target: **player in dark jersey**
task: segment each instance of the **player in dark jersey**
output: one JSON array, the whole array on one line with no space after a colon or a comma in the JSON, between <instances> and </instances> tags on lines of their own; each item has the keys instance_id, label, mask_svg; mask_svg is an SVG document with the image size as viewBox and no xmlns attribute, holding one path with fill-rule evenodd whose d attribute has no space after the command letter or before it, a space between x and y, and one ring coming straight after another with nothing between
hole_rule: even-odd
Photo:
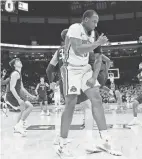
<instances>
[{"instance_id":1,"label":"player in dark jersey","mask_svg":"<svg viewBox=\"0 0 142 159\"><path fill-rule=\"evenodd\" d=\"M64 43L65 37L67 33L68 29L64 29L61 33L61 37L63 41L62 40L62 45L55 53L48 66L46 70L47 75L50 85L51 89L53 89L53 87L57 84L53 82L54 80L53 76L53 72L55 72L55 68L57 65L58 63L58 66L56 72L60 73L59 74L59 79L60 91L63 98L64 98L63 87L62 81L60 68L63 66L64 52Z\"/></svg>"},{"instance_id":2,"label":"player in dark jersey","mask_svg":"<svg viewBox=\"0 0 142 159\"><path fill-rule=\"evenodd\" d=\"M35 90L36 95L38 95L38 99L40 103L41 109L41 115L48 115L49 116L50 115L49 110L50 109L47 109L48 104L47 100L48 102L47 97L47 88L50 86L45 82L44 77L40 77L40 82L37 86ZM43 104L44 102L45 106L44 108Z\"/></svg>"},{"instance_id":3,"label":"player in dark jersey","mask_svg":"<svg viewBox=\"0 0 142 159\"><path fill-rule=\"evenodd\" d=\"M139 121L137 117L137 109L140 104L142 104L142 63L140 63L139 66L138 75L137 76L141 85L141 89L140 87L141 91L141 92L138 96L133 102L132 104L133 108L133 113L134 119L127 125L131 126L136 125L141 125L142 127L142 121Z\"/></svg>"},{"instance_id":4,"label":"player in dark jersey","mask_svg":"<svg viewBox=\"0 0 142 159\"><path fill-rule=\"evenodd\" d=\"M25 132L24 125L25 121L31 112L33 108L33 105L25 98L24 97L26 96L33 100L37 98L36 97L31 95L31 94L27 92L23 85L22 78L21 74L22 64L19 58L15 58L9 63L13 70L13 71L10 76L10 80L8 86L6 94L6 100L9 104L9 105L15 109L20 108L21 112L18 118L18 120L16 126L14 128L15 132L19 133L25 136L26 135Z\"/></svg>"}]
</instances>

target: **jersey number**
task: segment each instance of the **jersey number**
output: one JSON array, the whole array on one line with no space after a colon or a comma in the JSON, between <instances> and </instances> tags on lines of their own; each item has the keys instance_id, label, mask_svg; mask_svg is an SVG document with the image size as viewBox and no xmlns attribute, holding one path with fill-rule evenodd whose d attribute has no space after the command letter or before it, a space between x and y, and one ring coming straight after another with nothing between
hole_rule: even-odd
<instances>
[{"instance_id":1,"label":"jersey number","mask_svg":"<svg viewBox=\"0 0 142 159\"><path fill-rule=\"evenodd\" d=\"M41 86L42 90L44 90L44 87L46 86Z\"/></svg>"},{"instance_id":2,"label":"jersey number","mask_svg":"<svg viewBox=\"0 0 142 159\"><path fill-rule=\"evenodd\" d=\"M60 60L64 59L64 49L60 49L59 53L60 55L59 59L62 59Z\"/></svg>"}]
</instances>

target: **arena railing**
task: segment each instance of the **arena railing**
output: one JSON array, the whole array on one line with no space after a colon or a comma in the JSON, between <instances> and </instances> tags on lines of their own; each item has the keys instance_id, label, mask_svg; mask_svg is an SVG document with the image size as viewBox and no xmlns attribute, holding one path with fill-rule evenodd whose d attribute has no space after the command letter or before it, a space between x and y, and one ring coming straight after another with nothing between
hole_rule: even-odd
<instances>
[{"instance_id":1,"label":"arena railing","mask_svg":"<svg viewBox=\"0 0 142 159\"><path fill-rule=\"evenodd\" d=\"M16 47L21 48L28 48L26 49L30 48L28 49L33 48L34 48L37 49L35 48L42 49L57 49L61 46L53 46L55 45L51 46L53 45L49 46L37 45L36 46L30 45L22 45L14 44L0 43L0 46L7 47L11 47L18 48ZM123 42L110 42L102 46L118 45L122 45L133 44L139 44L139 42L137 41L127 41Z\"/></svg>"}]
</instances>

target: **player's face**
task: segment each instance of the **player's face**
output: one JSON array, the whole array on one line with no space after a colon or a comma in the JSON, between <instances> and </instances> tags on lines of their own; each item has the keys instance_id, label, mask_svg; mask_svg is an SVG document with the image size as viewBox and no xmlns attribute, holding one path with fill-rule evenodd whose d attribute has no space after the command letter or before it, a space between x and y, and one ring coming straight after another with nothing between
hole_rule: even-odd
<instances>
[{"instance_id":1,"label":"player's face","mask_svg":"<svg viewBox=\"0 0 142 159\"><path fill-rule=\"evenodd\" d=\"M44 78L40 78L40 82L43 83L44 83Z\"/></svg>"},{"instance_id":2,"label":"player's face","mask_svg":"<svg viewBox=\"0 0 142 159\"><path fill-rule=\"evenodd\" d=\"M23 66L21 61L19 60L17 60L16 59L15 64L14 66L19 68L23 68L21 67Z\"/></svg>"},{"instance_id":3,"label":"player's face","mask_svg":"<svg viewBox=\"0 0 142 159\"><path fill-rule=\"evenodd\" d=\"M88 29L91 31L95 29L97 26L99 19L98 15L95 14L91 17L86 19Z\"/></svg>"}]
</instances>

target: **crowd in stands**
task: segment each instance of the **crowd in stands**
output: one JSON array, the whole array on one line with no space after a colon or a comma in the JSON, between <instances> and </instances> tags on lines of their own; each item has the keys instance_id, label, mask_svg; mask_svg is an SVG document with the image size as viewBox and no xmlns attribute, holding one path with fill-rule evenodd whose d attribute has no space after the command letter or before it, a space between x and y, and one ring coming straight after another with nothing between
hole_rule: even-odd
<instances>
[{"instance_id":1,"label":"crowd in stands","mask_svg":"<svg viewBox=\"0 0 142 159\"><path fill-rule=\"evenodd\" d=\"M125 102L131 103L141 92L142 90L142 86L139 84L126 84L124 85L120 85L118 86L118 90L119 90L122 96L122 101ZM101 91L102 98L104 103L108 103L109 101L109 94L103 91Z\"/></svg>"}]
</instances>

